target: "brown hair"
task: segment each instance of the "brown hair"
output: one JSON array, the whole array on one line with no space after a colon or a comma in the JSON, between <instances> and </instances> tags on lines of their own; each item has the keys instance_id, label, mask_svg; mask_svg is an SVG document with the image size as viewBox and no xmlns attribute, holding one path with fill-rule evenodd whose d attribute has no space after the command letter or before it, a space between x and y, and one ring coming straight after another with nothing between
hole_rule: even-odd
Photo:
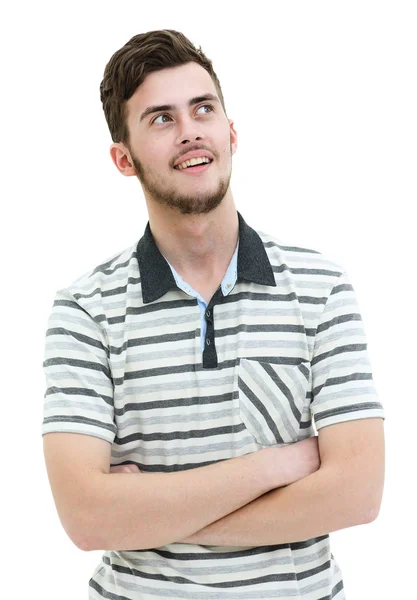
<instances>
[{"instance_id":1,"label":"brown hair","mask_svg":"<svg viewBox=\"0 0 417 600\"><path fill-rule=\"evenodd\" d=\"M113 142L122 142L129 146L129 133L126 122L126 103L136 90L143 82L148 74L167 68L182 65L192 61L198 63L208 72L212 79L225 112L225 105L220 83L210 61L202 51L201 46L197 49L185 35L175 30L165 29L146 32L134 36L126 44L113 54L106 66L100 88L100 95L105 116Z\"/></svg>"}]
</instances>

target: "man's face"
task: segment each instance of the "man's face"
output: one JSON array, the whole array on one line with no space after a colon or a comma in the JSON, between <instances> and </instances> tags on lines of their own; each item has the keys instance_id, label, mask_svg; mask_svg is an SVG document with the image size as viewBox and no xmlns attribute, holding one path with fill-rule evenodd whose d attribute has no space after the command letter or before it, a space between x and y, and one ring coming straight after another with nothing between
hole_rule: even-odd
<instances>
[{"instance_id":1,"label":"man's face","mask_svg":"<svg viewBox=\"0 0 417 600\"><path fill-rule=\"evenodd\" d=\"M184 214L198 214L210 212L220 204L229 188L232 165L232 155L236 149L237 137L233 125L226 117L213 82L208 73L197 63L190 62L185 65L166 69L150 74L127 102L127 122L130 135L130 157L147 198L175 209ZM193 168L178 169L173 166L187 159L187 153L197 150L203 150L211 160L210 164L203 164ZM147 109L166 106L151 112ZM210 94L213 98L202 98Z\"/></svg>"}]
</instances>

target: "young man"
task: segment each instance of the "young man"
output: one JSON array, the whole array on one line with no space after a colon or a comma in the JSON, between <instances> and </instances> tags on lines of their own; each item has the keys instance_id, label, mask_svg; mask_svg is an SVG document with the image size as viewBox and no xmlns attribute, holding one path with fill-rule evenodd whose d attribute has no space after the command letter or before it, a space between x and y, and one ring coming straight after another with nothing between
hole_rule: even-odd
<instances>
[{"instance_id":1,"label":"young man","mask_svg":"<svg viewBox=\"0 0 417 600\"><path fill-rule=\"evenodd\" d=\"M219 598L344 599L342 575L329 547L329 532L373 521L379 513L384 479L383 411L373 384L364 331L353 288L344 269L317 251L281 244L275 237L251 228L236 209L229 183L237 138L232 119L228 119L219 82L207 57L179 32L166 30L138 34L113 55L106 67L100 94L113 142L109 153L122 175L139 177L150 217L142 238L134 245L57 292L46 337L45 369L47 384L42 432L49 480L62 524L74 543L83 550L106 550L89 583L89 599Z\"/></svg>"}]
</instances>

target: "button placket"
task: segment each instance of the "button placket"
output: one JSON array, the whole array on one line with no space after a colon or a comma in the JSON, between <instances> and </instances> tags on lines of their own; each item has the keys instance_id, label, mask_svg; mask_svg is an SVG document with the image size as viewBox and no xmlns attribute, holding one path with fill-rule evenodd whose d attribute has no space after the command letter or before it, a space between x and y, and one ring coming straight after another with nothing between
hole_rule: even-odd
<instances>
[{"instance_id":1,"label":"button placket","mask_svg":"<svg viewBox=\"0 0 417 600\"><path fill-rule=\"evenodd\" d=\"M217 355L215 346L214 333L214 315L213 310L217 297L220 288L213 297L210 303L208 308L206 308L205 315L207 323L207 326L205 342L205 347L203 355L203 368L217 368L218 364Z\"/></svg>"}]
</instances>

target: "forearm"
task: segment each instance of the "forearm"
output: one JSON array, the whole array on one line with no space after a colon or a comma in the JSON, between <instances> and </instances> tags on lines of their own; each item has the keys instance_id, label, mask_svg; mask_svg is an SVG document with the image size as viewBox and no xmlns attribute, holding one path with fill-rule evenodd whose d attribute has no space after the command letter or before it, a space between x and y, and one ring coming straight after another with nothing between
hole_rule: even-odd
<instances>
[{"instance_id":1,"label":"forearm","mask_svg":"<svg viewBox=\"0 0 417 600\"><path fill-rule=\"evenodd\" d=\"M99 473L90 489L89 499L85 514L83 547L88 550L129 550L159 547L186 537L246 505L276 486L269 474L268 461L263 454L271 449L263 449L254 453L206 466L180 472L132 475L121 473L111 474Z\"/></svg>"},{"instance_id":2,"label":"forearm","mask_svg":"<svg viewBox=\"0 0 417 600\"><path fill-rule=\"evenodd\" d=\"M233 546L253 546L270 545L301 541L352 526L370 522L375 517L369 501L372 496L366 489L357 489L350 478L345 474L330 468L323 468L290 485L273 490L243 507L198 531L179 542L206 545Z\"/></svg>"}]
</instances>

